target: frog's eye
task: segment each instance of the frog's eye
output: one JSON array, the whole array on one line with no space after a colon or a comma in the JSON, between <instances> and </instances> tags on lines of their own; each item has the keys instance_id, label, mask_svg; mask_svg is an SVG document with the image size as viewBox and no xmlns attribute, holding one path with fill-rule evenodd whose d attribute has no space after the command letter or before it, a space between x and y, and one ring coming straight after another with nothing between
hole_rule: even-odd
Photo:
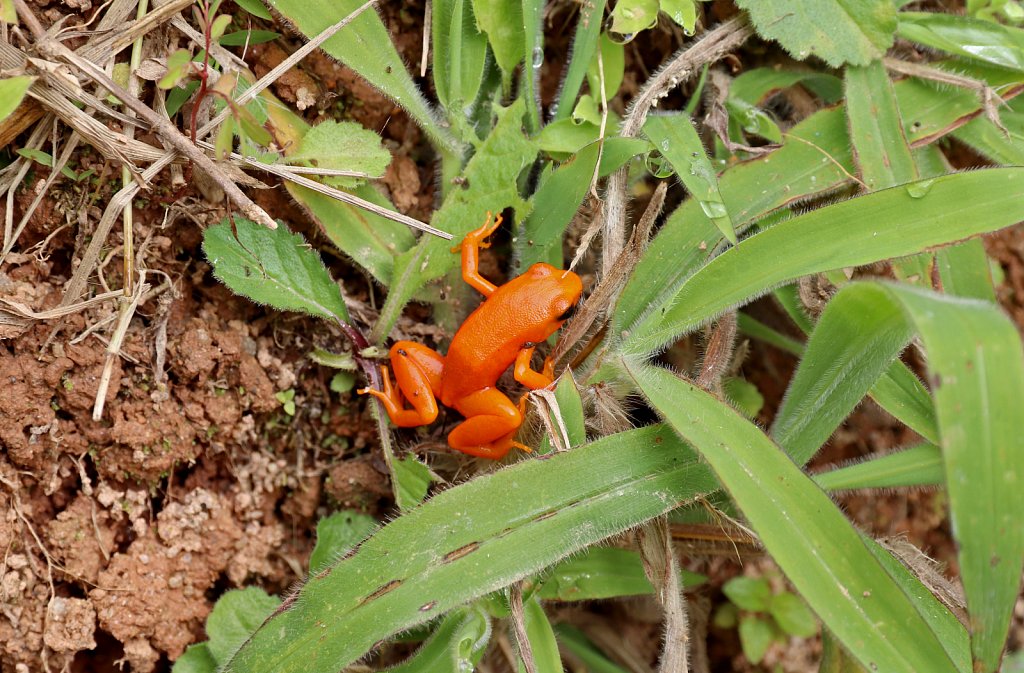
<instances>
[{"instance_id":1,"label":"frog's eye","mask_svg":"<svg viewBox=\"0 0 1024 673\"><path fill-rule=\"evenodd\" d=\"M558 321L564 321L568 319L573 316L576 312L579 304L570 304L557 318Z\"/></svg>"}]
</instances>

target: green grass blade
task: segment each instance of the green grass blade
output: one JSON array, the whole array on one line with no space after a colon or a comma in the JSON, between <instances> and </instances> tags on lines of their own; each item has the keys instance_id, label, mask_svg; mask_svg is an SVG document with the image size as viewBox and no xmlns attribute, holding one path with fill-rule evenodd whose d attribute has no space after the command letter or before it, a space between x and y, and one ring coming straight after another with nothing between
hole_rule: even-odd
<instances>
[{"instance_id":1,"label":"green grass blade","mask_svg":"<svg viewBox=\"0 0 1024 673\"><path fill-rule=\"evenodd\" d=\"M911 570L907 563L910 559L902 561L876 541L862 533L861 537L868 549L899 586L938 638L946 652L960 673L972 673L969 635L961 622ZM914 555L920 553L915 548Z\"/></svg>"},{"instance_id":2,"label":"green grass blade","mask_svg":"<svg viewBox=\"0 0 1024 673\"><path fill-rule=\"evenodd\" d=\"M386 669L388 673L463 673L468 670L473 670L482 656L492 631L488 618L480 609L460 608L448 613L429 637L412 656L396 666Z\"/></svg>"},{"instance_id":3,"label":"green grass blade","mask_svg":"<svg viewBox=\"0 0 1024 673\"><path fill-rule=\"evenodd\" d=\"M312 577L237 653L225 670L252 673L334 673L365 654L381 640L534 573L583 548L718 488L711 472L662 425L618 434L543 460L528 460L447 490L381 529L353 554ZM495 507L495 494L501 494L501 507Z\"/></svg>"},{"instance_id":4,"label":"green grass blade","mask_svg":"<svg viewBox=\"0 0 1024 673\"><path fill-rule=\"evenodd\" d=\"M374 9L370 8L321 45L326 53L350 67L388 97L404 108L435 144L449 152L458 151L458 143L446 129L441 126L418 88L406 70L404 62L393 45L389 32ZM363 4L363 0L266 0L273 9L278 12L307 37L314 37L343 19Z\"/></svg>"},{"instance_id":5,"label":"green grass blade","mask_svg":"<svg viewBox=\"0 0 1024 673\"><path fill-rule=\"evenodd\" d=\"M717 177L691 119L686 113L675 113L649 116L642 130L662 155L668 160L677 176L704 212L729 242L735 245L737 240L732 221L718 185Z\"/></svg>"},{"instance_id":6,"label":"green grass blade","mask_svg":"<svg viewBox=\"0 0 1024 673\"><path fill-rule=\"evenodd\" d=\"M580 5L578 19L571 54L556 104L552 121L556 121L569 119L592 58L596 51L600 34L606 0L595 0Z\"/></svg>"},{"instance_id":7,"label":"green grass blade","mask_svg":"<svg viewBox=\"0 0 1024 673\"><path fill-rule=\"evenodd\" d=\"M417 245L397 257L387 299L371 335L371 341L380 344L385 340L407 302L428 283L459 267L460 256L451 252L451 246L459 244L466 233L481 226L488 211L497 213L507 207L513 207L520 218L528 212L527 204L519 197L517 180L521 172L533 162L537 147L522 134L524 103L520 100L500 112L496 126L467 165L462 176L465 180L460 187L451 189L441 207L432 218L433 225L454 235L453 241L446 241L437 237L421 237Z\"/></svg>"},{"instance_id":8,"label":"green grass blade","mask_svg":"<svg viewBox=\"0 0 1024 673\"><path fill-rule=\"evenodd\" d=\"M234 227L226 221L208 228L204 231L203 251L213 267L214 275L234 292L261 304L269 305L279 310L291 310L304 312L323 318L349 321L347 309L339 287L331 278L316 252L311 249L300 235L293 234L282 224L275 231L240 217L234 217Z\"/></svg>"},{"instance_id":9,"label":"green grass blade","mask_svg":"<svg viewBox=\"0 0 1024 673\"><path fill-rule=\"evenodd\" d=\"M725 171L718 179L724 201L736 209L731 213L734 226L741 227L775 209L835 190L847 182L854 168L842 110L825 110L815 114L789 131L790 139L779 149L767 156L738 165ZM628 329L659 296L669 297L713 251L722 236L696 201L691 198L674 211L648 248L633 274L633 278L644 279L627 284L616 306L613 318L614 334Z\"/></svg>"},{"instance_id":10,"label":"green grass blade","mask_svg":"<svg viewBox=\"0 0 1024 673\"><path fill-rule=\"evenodd\" d=\"M527 102L525 123L528 133L532 136L540 130L542 121L540 108L541 104L539 91L541 67L543 63L543 40L542 17L544 6L543 0L522 0L522 15L524 39L525 65L521 72L522 91L521 98Z\"/></svg>"},{"instance_id":11,"label":"green grass blade","mask_svg":"<svg viewBox=\"0 0 1024 673\"><path fill-rule=\"evenodd\" d=\"M432 72L435 89L440 103L445 108L454 127L458 129L463 127L467 111L475 101L483 81L487 55L487 38L482 32L478 31L471 0L434 0L431 31L433 42Z\"/></svg>"},{"instance_id":12,"label":"green grass blade","mask_svg":"<svg viewBox=\"0 0 1024 673\"><path fill-rule=\"evenodd\" d=\"M992 304L945 297L908 287L885 285L893 303L899 303L921 336L926 351L938 418L953 526L958 542L962 578L972 623L972 649L976 670L993 671L998 667L1013 607L1019 590L1024 554L1024 487L1024 437L1016 426L1024 411L1024 354L1019 336L1013 324ZM863 292L858 286L849 290Z\"/></svg>"},{"instance_id":13,"label":"green grass blade","mask_svg":"<svg viewBox=\"0 0 1024 673\"><path fill-rule=\"evenodd\" d=\"M938 268L943 291L948 294L996 303L997 299L992 279L989 261L983 242L978 238L960 244L939 250L936 256L936 264Z\"/></svg>"},{"instance_id":14,"label":"green grass blade","mask_svg":"<svg viewBox=\"0 0 1024 673\"><path fill-rule=\"evenodd\" d=\"M872 670L907 673L957 671L938 638L899 586L872 555L858 533L831 500L797 466L754 425L708 393L662 369L624 359L623 366L646 397L675 430L704 456L760 537L770 554L815 612L857 658Z\"/></svg>"},{"instance_id":15,"label":"green grass blade","mask_svg":"<svg viewBox=\"0 0 1024 673\"><path fill-rule=\"evenodd\" d=\"M937 442L938 435L934 409L930 395L915 375L901 361L894 361L871 389L869 394L877 403L898 419L930 442ZM803 308L795 285L786 285L775 290L773 294L793 321L805 333L813 332L814 326ZM804 347L802 343L799 355L803 353Z\"/></svg>"},{"instance_id":16,"label":"green grass blade","mask_svg":"<svg viewBox=\"0 0 1024 673\"><path fill-rule=\"evenodd\" d=\"M898 34L906 39L965 58L1019 71L1024 71L1024 31L994 22L947 14L918 12L900 12Z\"/></svg>"},{"instance_id":17,"label":"green grass blade","mask_svg":"<svg viewBox=\"0 0 1024 673\"><path fill-rule=\"evenodd\" d=\"M560 641L566 649L582 662L587 670L593 673L627 673L626 669L619 666L609 659L607 655L603 652L581 631L572 625L564 623L560 623L555 626L555 631Z\"/></svg>"},{"instance_id":18,"label":"green grass blade","mask_svg":"<svg viewBox=\"0 0 1024 673\"><path fill-rule=\"evenodd\" d=\"M778 331L740 311L737 316L738 320L738 330L747 336L762 341L791 354L799 356L804 352L804 344Z\"/></svg>"},{"instance_id":19,"label":"green grass blade","mask_svg":"<svg viewBox=\"0 0 1024 673\"><path fill-rule=\"evenodd\" d=\"M637 551L613 547L592 547L582 554L571 557L545 571L538 594L542 599L564 601L580 601L604 599L625 596L653 594L654 590L646 576L641 558ZM684 587L692 587L705 582L707 577L684 570L681 573Z\"/></svg>"},{"instance_id":20,"label":"green grass blade","mask_svg":"<svg viewBox=\"0 0 1024 673\"><path fill-rule=\"evenodd\" d=\"M582 148L576 155L542 178L533 198L533 209L522 225L520 234L515 237L514 244L522 271L537 262L546 262L560 268L563 264L563 251L562 247L565 230L582 203L588 191L598 162L601 149L598 141Z\"/></svg>"},{"instance_id":21,"label":"green grass blade","mask_svg":"<svg viewBox=\"0 0 1024 673\"><path fill-rule=\"evenodd\" d=\"M772 437L799 466L805 464L858 404L904 348L912 335L899 307L865 293L840 293L826 307L808 341L805 353L791 382L771 430Z\"/></svg>"},{"instance_id":22,"label":"green grass blade","mask_svg":"<svg viewBox=\"0 0 1024 673\"><path fill-rule=\"evenodd\" d=\"M915 374L900 361L896 360L869 391L870 396L882 407L925 439L934 443L938 443L938 433L935 409L931 398L927 390Z\"/></svg>"},{"instance_id":23,"label":"green grass blade","mask_svg":"<svg viewBox=\"0 0 1024 673\"><path fill-rule=\"evenodd\" d=\"M1024 219L1024 199L1018 197L1024 187L1024 168L997 168L950 175L877 192L822 208L779 224L745 240L718 256L667 296L659 297L640 321L629 329L622 342L623 353L642 355L653 352L733 306L746 302L771 288L804 275L909 255L923 250L1008 226ZM650 287L652 280L639 273L639 266L628 285Z\"/></svg>"},{"instance_id":24,"label":"green grass blade","mask_svg":"<svg viewBox=\"0 0 1024 673\"><path fill-rule=\"evenodd\" d=\"M535 597L524 599L525 628L532 652L537 673L563 673L563 668L554 632L551 624L541 604ZM525 669L520 658L518 669L524 673Z\"/></svg>"},{"instance_id":25,"label":"green grass blade","mask_svg":"<svg viewBox=\"0 0 1024 673\"><path fill-rule=\"evenodd\" d=\"M941 451L937 446L930 444L922 444L917 446L814 475L813 479L822 488L829 491L935 485L943 483L944 475Z\"/></svg>"},{"instance_id":26,"label":"green grass blade","mask_svg":"<svg viewBox=\"0 0 1024 673\"><path fill-rule=\"evenodd\" d=\"M903 132L903 127L891 81L881 61L874 61L869 65L861 67L847 67L845 74L846 96L846 109L855 156L866 191L874 191L913 181L919 177L912 154Z\"/></svg>"}]
</instances>

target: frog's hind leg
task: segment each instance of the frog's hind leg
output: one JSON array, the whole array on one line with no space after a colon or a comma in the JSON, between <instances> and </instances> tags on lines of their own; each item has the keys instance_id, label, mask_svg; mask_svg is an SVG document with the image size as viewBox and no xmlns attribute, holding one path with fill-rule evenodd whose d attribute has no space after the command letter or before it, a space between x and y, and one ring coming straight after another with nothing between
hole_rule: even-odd
<instances>
[{"instance_id":1,"label":"frog's hind leg","mask_svg":"<svg viewBox=\"0 0 1024 673\"><path fill-rule=\"evenodd\" d=\"M451 447L466 454L500 460L514 446L526 448L512 439L522 422L523 415L517 405L496 388L485 388L461 399L455 405L456 410L466 416L466 420L449 433L448 440Z\"/></svg>"},{"instance_id":2,"label":"frog's hind leg","mask_svg":"<svg viewBox=\"0 0 1024 673\"><path fill-rule=\"evenodd\" d=\"M439 413L436 398L439 394L445 358L435 351L415 342L399 341L390 348L390 360L394 372L397 389L392 386L387 366L381 366L384 391L378 391L367 388L356 391L362 394L371 394L380 400L393 423L400 427L415 427L432 423ZM409 402L411 409L405 407L403 399Z\"/></svg>"}]
</instances>

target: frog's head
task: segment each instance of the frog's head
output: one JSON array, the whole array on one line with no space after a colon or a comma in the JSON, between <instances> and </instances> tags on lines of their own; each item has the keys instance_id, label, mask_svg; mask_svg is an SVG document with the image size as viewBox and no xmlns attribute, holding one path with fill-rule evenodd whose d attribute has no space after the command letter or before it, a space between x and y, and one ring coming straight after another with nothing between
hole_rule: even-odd
<instances>
[{"instance_id":1,"label":"frog's head","mask_svg":"<svg viewBox=\"0 0 1024 673\"><path fill-rule=\"evenodd\" d=\"M582 294L582 282L579 276L571 271L558 269L546 263L538 263L531 266L526 275L530 277L530 286L537 292L533 296L541 304L545 306L549 320L559 326L573 314Z\"/></svg>"}]
</instances>

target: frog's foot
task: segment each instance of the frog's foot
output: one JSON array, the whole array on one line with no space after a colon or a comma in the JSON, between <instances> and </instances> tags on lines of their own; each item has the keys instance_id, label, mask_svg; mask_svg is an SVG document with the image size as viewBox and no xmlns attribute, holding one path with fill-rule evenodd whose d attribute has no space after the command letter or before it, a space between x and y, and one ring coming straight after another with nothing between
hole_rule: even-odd
<instances>
[{"instance_id":1,"label":"frog's foot","mask_svg":"<svg viewBox=\"0 0 1024 673\"><path fill-rule=\"evenodd\" d=\"M513 448L517 448L528 453L532 453L532 449L528 446L513 440L512 438L517 431L512 432L489 445L457 448L461 452L471 455L496 460L500 460Z\"/></svg>"}]
</instances>

